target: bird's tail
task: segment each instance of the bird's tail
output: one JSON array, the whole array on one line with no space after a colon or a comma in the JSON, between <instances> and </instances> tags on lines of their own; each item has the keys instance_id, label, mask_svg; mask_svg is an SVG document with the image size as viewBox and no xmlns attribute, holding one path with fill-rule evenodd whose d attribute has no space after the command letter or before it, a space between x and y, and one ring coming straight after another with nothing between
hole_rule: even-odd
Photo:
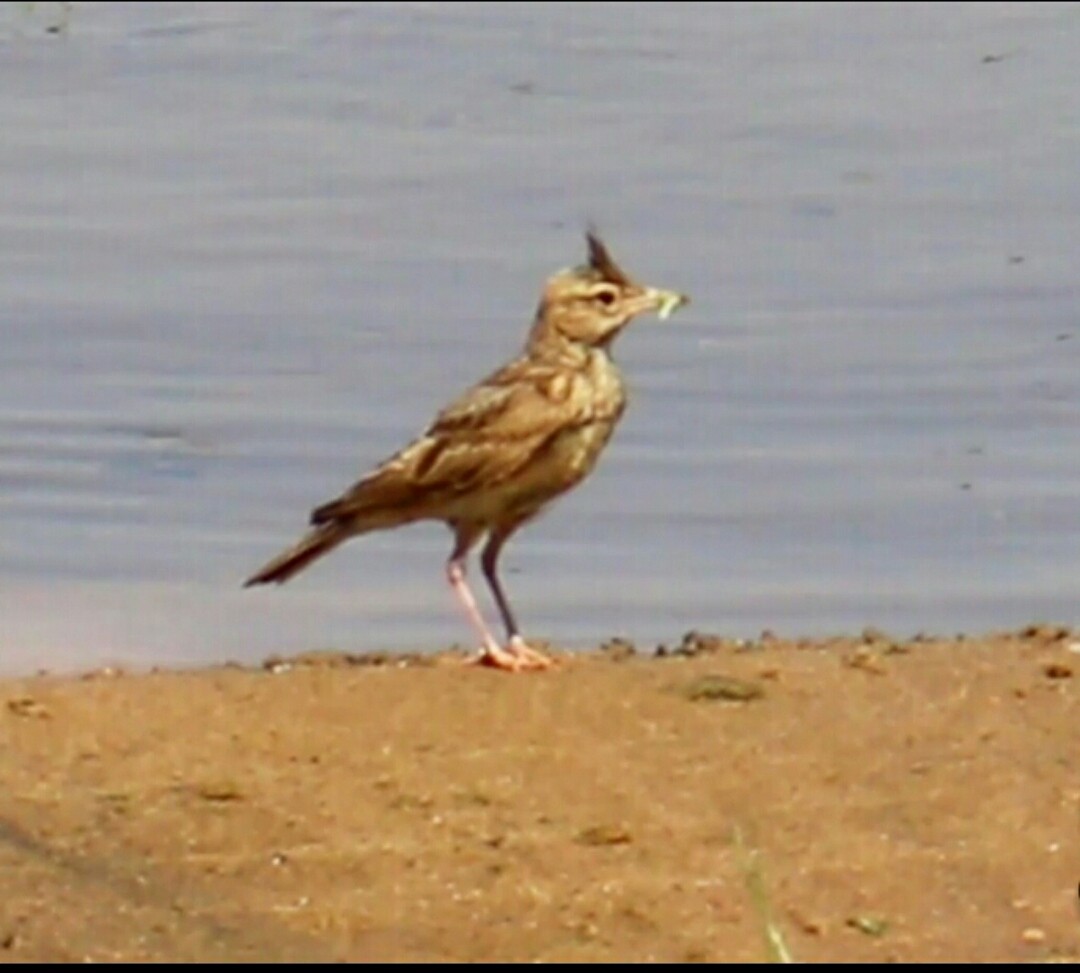
<instances>
[{"instance_id":1,"label":"bird's tail","mask_svg":"<svg viewBox=\"0 0 1080 973\"><path fill-rule=\"evenodd\" d=\"M354 533L338 523L332 522L316 528L303 537L299 542L270 561L244 583L244 587L274 582L279 584L284 582L316 560L350 537Z\"/></svg>"}]
</instances>

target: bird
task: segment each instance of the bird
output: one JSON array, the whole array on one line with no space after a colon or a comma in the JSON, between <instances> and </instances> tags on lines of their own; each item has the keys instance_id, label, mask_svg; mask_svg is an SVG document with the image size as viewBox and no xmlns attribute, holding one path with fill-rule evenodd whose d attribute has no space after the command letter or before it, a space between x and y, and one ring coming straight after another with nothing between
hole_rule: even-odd
<instances>
[{"instance_id":1,"label":"bird","mask_svg":"<svg viewBox=\"0 0 1080 973\"><path fill-rule=\"evenodd\" d=\"M636 316L654 311L662 320L690 300L685 294L639 284L619 268L594 226L586 231L587 263L555 273L547 279L522 352L445 406L420 436L381 463L338 497L313 509L309 531L296 543L261 567L243 586L285 582L351 537L426 520L443 521L453 533L453 547L445 567L447 580L481 644L474 662L511 672L549 669L554 660L525 641L498 574L498 558L512 535L591 473L624 412L628 398L624 381L612 357L612 343ZM466 577L467 555L483 540L480 564L507 635L501 645L486 624Z\"/></svg>"}]
</instances>

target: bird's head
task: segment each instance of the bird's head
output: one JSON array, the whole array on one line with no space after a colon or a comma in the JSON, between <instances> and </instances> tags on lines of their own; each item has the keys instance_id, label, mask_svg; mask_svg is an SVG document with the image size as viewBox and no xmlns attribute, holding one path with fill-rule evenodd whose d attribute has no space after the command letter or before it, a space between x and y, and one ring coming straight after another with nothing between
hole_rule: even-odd
<instances>
[{"instance_id":1,"label":"bird's head","mask_svg":"<svg viewBox=\"0 0 1080 973\"><path fill-rule=\"evenodd\" d=\"M588 264L556 273L546 282L529 342L530 346L565 342L592 347L607 347L624 327L638 314L656 311L662 319L689 300L686 295L642 285L631 279L615 262L596 232L590 229L587 233Z\"/></svg>"}]
</instances>

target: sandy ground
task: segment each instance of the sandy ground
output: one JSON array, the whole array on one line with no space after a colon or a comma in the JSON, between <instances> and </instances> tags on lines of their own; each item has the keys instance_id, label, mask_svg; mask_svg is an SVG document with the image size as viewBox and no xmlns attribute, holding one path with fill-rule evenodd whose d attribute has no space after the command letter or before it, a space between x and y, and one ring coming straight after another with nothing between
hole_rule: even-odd
<instances>
[{"instance_id":1,"label":"sandy ground","mask_svg":"<svg viewBox=\"0 0 1080 973\"><path fill-rule=\"evenodd\" d=\"M593 654L563 657L557 672L513 676L463 665L454 654L406 662L325 654L268 662L264 668L27 678L0 685L0 960L418 960L661 961L766 960L785 948L795 960L1078 960L1080 951L1080 636L1048 625L1027 630L975 638L895 642L878 632L817 643L764 637L750 645L691 635L664 656L616 642Z\"/></svg>"}]
</instances>

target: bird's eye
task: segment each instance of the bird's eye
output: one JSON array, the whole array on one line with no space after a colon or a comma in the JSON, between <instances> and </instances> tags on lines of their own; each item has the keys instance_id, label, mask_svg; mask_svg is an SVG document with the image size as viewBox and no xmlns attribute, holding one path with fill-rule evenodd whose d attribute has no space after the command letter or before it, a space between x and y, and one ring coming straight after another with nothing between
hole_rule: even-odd
<instances>
[{"instance_id":1,"label":"bird's eye","mask_svg":"<svg viewBox=\"0 0 1080 973\"><path fill-rule=\"evenodd\" d=\"M594 295L596 301L605 306L610 306L616 301L616 294L611 289L605 289L598 292Z\"/></svg>"}]
</instances>

